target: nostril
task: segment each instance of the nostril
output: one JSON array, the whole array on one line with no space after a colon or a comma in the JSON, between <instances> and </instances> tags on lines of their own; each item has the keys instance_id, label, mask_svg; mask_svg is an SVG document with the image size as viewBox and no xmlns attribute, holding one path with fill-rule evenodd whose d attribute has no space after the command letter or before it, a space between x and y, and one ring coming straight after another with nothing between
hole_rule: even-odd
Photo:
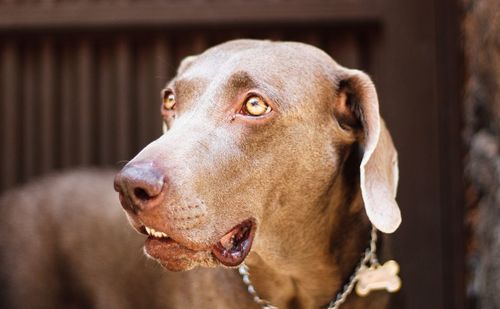
<instances>
[{"instance_id":1,"label":"nostril","mask_svg":"<svg viewBox=\"0 0 500 309\"><path fill-rule=\"evenodd\" d=\"M147 201L151 199L153 197L149 195L147 191L141 188L135 188L133 192L136 198L141 201Z\"/></svg>"}]
</instances>

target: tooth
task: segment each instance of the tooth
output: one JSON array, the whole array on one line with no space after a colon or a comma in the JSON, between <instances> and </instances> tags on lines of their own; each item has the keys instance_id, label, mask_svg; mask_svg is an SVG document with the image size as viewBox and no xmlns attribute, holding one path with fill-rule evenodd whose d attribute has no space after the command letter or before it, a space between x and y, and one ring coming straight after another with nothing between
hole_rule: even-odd
<instances>
[{"instance_id":1,"label":"tooth","mask_svg":"<svg viewBox=\"0 0 500 309\"><path fill-rule=\"evenodd\" d=\"M148 235L153 236L159 238L168 238L168 236L167 234L163 232L157 231L152 228L145 226L145 229Z\"/></svg>"},{"instance_id":2,"label":"tooth","mask_svg":"<svg viewBox=\"0 0 500 309\"><path fill-rule=\"evenodd\" d=\"M233 248L234 246L234 235L233 231L223 236L220 240L221 245L225 248L223 249L229 250Z\"/></svg>"}]
</instances>

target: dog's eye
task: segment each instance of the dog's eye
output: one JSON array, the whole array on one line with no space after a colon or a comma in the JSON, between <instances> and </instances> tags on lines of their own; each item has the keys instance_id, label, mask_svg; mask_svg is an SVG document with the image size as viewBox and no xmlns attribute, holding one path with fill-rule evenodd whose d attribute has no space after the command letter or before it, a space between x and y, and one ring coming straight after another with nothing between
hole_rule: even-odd
<instances>
[{"instance_id":1,"label":"dog's eye","mask_svg":"<svg viewBox=\"0 0 500 309\"><path fill-rule=\"evenodd\" d=\"M165 110L173 110L175 107L176 102L175 97L176 96L172 93L167 91L163 94L163 105L162 105Z\"/></svg>"},{"instance_id":2,"label":"dog's eye","mask_svg":"<svg viewBox=\"0 0 500 309\"><path fill-rule=\"evenodd\" d=\"M242 108L241 113L252 116L260 116L268 113L271 112L271 108L261 97L257 96L254 95L247 98Z\"/></svg>"}]
</instances>

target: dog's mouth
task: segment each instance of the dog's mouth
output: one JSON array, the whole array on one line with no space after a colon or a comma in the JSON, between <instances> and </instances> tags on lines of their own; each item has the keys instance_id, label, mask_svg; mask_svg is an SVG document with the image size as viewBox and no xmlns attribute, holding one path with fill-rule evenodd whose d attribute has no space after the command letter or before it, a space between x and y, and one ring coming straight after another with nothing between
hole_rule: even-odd
<instances>
[{"instance_id":1,"label":"dog's mouth","mask_svg":"<svg viewBox=\"0 0 500 309\"><path fill-rule=\"evenodd\" d=\"M250 220L246 220L233 228L220 239L216 244L212 246L211 252L220 262L226 266L236 266L242 263L250 251L254 236L255 224Z\"/></svg>"},{"instance_id":2,"label":"dog's mouth","mask_svg":"<svg viewBox=\"0 0 500 309\"><path fill-rule=\"evenodd\" d=\"M242 263L250 251L255 233L255 222L249 219L242 222L234 227L209 248L204 250L194 250L187 247L176 241L163 232L158 231L146 226L141 227L139 230L143 233L149 236L145 243L144 250L147 255L155 259L159 262L166 268L172 271L178 271L187 270L197 266L213 266L219 263L229 267L233 267Z\"/></svg>"}]
</instances>

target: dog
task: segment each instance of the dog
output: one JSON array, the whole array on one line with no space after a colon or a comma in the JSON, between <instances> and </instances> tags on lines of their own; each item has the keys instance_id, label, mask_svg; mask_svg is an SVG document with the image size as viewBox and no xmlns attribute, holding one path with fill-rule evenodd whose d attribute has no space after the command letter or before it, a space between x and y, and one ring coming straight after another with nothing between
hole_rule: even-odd
<instances>
[{"instance_id":1,"label":"dog","mask_svg":"<svg viewBox=\"0 0 500 309\"><path fill-rule=\"evenodd\" d=\"M398 177L397 154L389 133L379 114L377 94L369 77L363 72L342 67L319 49L302 43L249 40L235 40L213 47L199 55L187 57L181 62L176 77L163 89L161 110L165 131L161 137L147 146L115 176L114 186L126 216L121 213L117 197L111 186L114 171L79 171L47 178L10 193L0 200L0 248L4 298L11 308L95 307L100 308L256 308L262 306L285 308L320 308L326 306L343 291L369 244L372 225L384 233L393 233L401 223L401 215L395 199ZM372 292L366 298L350 293L340 308L385 308L388 302L388 293ZM141 257L143 242L145 254L169 271L163 270ZM245 284L235 267L242 266L247 275ZM139 234L128 227L127 219Z\"/></svg>"},{"instance_id":2,"label":"dog","mask_svg":"<svg viewBox=\"0 0 500 309\"><path fill-rule=\"evenodd\" d=\"M321 50L302 43L237 40L216 46L197 56L190 57L182 62L176 76L162 91L162 113L166 133L146 147L116 175L115 187L131 224L138 232L149 235L144 248L146 254L171 271L183 271L198 267L234 267L246 263L252 278L252 294L279 308L321 308L337 295L355 268L368 242L371 225L383 232L391 233L400 225L401 217L395 198L398 178L397 153L387 129L380 117L376 90L366 73L341 67ZM252 308L256 306L234 271L207 272L208 279L197 278L171 293L185 295L182 301L172 300L172 307L221 308ZM345 308L380 308L381 303L374 307L374 300L351 297Z\"/></svg>"}]
</instances>

